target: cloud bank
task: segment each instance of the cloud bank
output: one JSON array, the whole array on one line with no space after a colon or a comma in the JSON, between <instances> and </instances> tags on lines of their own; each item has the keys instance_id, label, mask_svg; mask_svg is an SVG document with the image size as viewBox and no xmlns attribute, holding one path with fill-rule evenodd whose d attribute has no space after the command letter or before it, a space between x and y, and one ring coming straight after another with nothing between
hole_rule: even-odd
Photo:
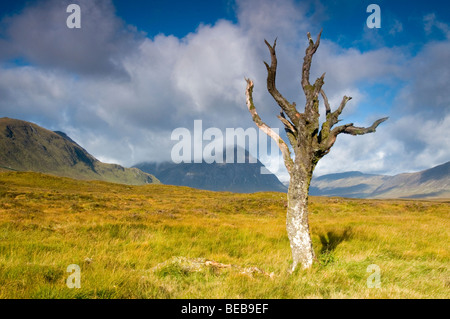
<instances>
[{"instance_id":1,"label":"cloud bank","mask_svg":"<svg viewBox=\"0 0 450 319\"><path fill-rule=\"evenodd\" d=\"M213 25L200 25L183 39L163 34L148 36L119 18L110 0L78 1L83 12L81 29L68 29L65 24L67 16L65 9L71 1L50 1L39 2L26 8L19 15L4 17L0 30L0 109L2 115L32 121L51 129L64 131L98 159L130 166L139 162L170 160L170 152L174 142L170 140L171 131L179 127L193 128L194 119L202 119L204 127L231 128L255 127L245 105L245 77L251 77L255 84L255 104L263 120L282 131L282 127L276 118L278 107L267 92L265 83L266 71L262 61L270 59L263 40L273 41L278 36L277 52L279 63L277 86L283 94L301 108L304 98L300 83L301 66L307 41L306 32L317 35L321 21L326 18L324 6L317 1L301 4L291 1L237 1L236 6L237 23L221 19ZM326 71L325 88L332 106L337 107L344 94L353 97L342 115L344 121L367 127L378 117L390 116L390 120L380 126L377 133L357 137L340 135L333 149L318 165L316 174L355 170L371 173L396 173L427 168L449 160L450 98L446 90L450 81L450 40L430 41L415 55L406 47L385 47L362 51L355 48L343 48L328 38L325 29L322 42L314 59L311 76L316 77ZM424 30L448 33L448 26L431 15L422 20ZM392 32L404 32L404 26L398 21ZM284 181L288 177L282 166L277 174Z\"/></svg>"}]
</instances>

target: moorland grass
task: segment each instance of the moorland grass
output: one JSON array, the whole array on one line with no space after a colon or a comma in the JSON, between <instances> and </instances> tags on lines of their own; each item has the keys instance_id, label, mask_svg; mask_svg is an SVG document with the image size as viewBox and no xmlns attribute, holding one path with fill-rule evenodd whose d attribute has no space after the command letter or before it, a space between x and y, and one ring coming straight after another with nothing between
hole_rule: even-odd
<instances>
[{"instance_id":1,"label":"moorland grass","mask_svg":"<svg viewBox=\"0 0 450 319\"><path fill-rule=\"evenodd\" d=\"M212 192L165 185L130 186L96 181L87 182L36 173L4 172L0 174L0 298L446 298L450 298L449 201L377 200L310 197L310 224L317 260L312 269L306 271L299 269L291 275L287 271L291 260L289 243L285 228L286 195L281 193L238 194L223 192ZM174 255L188 259L202 258L237 267L220 269L208 267L192 272L182 264L172 262ZM67 268L72 263L81 267L81 288L70 289L66 286ZM380 267L381 288L369 288L367 267L373 263ZM234 270L254 267L274 275L247 274Z\"/></svg>"}]
</instances>

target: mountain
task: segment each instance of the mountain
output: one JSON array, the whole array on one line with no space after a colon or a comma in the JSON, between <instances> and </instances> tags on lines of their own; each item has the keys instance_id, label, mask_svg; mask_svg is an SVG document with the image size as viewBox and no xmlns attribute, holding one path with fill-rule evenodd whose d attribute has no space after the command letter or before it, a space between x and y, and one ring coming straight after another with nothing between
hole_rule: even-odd
<instances>
[{"instance_id":1,"label":"mountain","mask_svg":"<svg viewBox=\"0 0 450 319\"><path fill-rule=\"evenodd\" d=\"M318 177L313 177L310 189L310 195L317 196L335 196L355 198L450 198L450 161L441 165L422 171L414 173L404 173L393 176L366 174L359 172L349 172L325 175Z\"/></svg>"},{"instance_id":2,"label":"mountain","mask_svg":"<svg viewBox=\"0 0 450 319\"><path fill-rule=\"evenodd\" d=\"M313 196L333 196L357 198L365 198L370 196L389 176L379 175L365 174L361 172L351 171L353 172L348 172L324 175L319 177L314 177L311 181L310 190L309 194Z\"/></svg>"},{"instance_id":3,"label":"mountain","mask_svg":"<svg viewBox=\"0 0 450 319\"><path fill-rule=\"evenodd\" d=\"M32 171L85 180L99 180L124 184L137 185L160 182L154 176L143 172L136 168L125 168L119 165L102 163L75 142L63 132L52 132L33 123L4 117L0 119L0 166L3 170Z\"/></svg>"},{"instance_id":4,"label":"mountain","mask_svg":"<svg viewBox=\"0 0 450 319\"><path fill-rule=\"evenodd\" d=\"M227 191L239 193L249 193L266 191L287 192L287 188L278 179L274 174L261 174L261 168L265 167L258 159L256 163L248 163L248 152L245 163L213 163L209 164L205 162L199 163L184 163L176 164L171 162L155 163L141 163L134 166L145 172L152 172L162 183L171 185L184 186L213 191Z\"/></svg>"},{"instance_id":5,"label":"mountain","mask_svg":"<svg viewBox=\"0 0 450 319\"><path fill-rule=\"evenodd\" d=\"M372 197L377 198L426 198L441 197L450 198L450 162L416 173L406 173L393 176L388 179L373 192Z\"/></svg>"}]
</instances>

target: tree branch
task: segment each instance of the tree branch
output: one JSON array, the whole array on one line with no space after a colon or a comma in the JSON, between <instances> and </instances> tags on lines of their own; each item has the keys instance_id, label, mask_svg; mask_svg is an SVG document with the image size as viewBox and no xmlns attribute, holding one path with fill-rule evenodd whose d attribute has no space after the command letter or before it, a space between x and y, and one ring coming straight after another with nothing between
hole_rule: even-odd
<instances>
[{"instance_id":1,"label":"tree branch","mask_svg":"<svg viewBox=\"0 0 450 319\"><path fill-rule=\"evenodd\" d=\"M293 147L297 144L298 133L292 123L288 120L286 118L284 114L281 110L280 115L277 116L280 120L285 126L285 131L290 143Z\"/></svg>"},{"instance_id":2,"label":"tree branch","mask_svg":"<svg viewBox=\"0 0 450 319\"><path fill-rule=\"evenodd\" d=\"M308 92L304 92L307 97L307 101L305 107L305 114L309 119L310 122L316 122L317 129L319 124L318 121L320 115L319 112L319 103L318 96L320 92L324 83L325 72L321 77L317 78L313 86L310 86Z\"/></svg>"},{"instance_id":3,"label":"tree branch","mask_svg":"<svg viewBox=\"0 0 450 319\"><path fill-rule=\"evenodd\" d=\"M253 120L258 127L260 129L275 141L280 149L282 153L286 168L290 175L292 171L294 163L293 163L288 145L284 141L275 131L262 121L256 110L255 106L254 106L252 94L254 85L252 81L246 78L247 85L246 92L246 103Z\"/></svg>"},{"instance_id":4,"label":"tree branch","mask_svg":"<svg viewBox=\"0 0 450 319\"><path fill-rule=\"evenodd\" d=\"M301 83L305 94L307 93L308 89L311 85L309 81L312 58L318 47L320 43L320 39L322 31L323 30L321 30L317 38L316 43L312 40L311 35L308 31L307 35L309 40L309 45L306 50L302 70L302 78Z\"/></svg>"},{"instance_id":5,"label":"tree branch","mask_svg":"<svg viewBox=\"0 0 450 319\"><path fill-rule=\"evenodd\" d=\"M265 39L265 43L269 49L271 57L271 63L270 67L265 61L264 63L267 69L268 74L267 77L267 88L269 92L281 108L288 116L291 121L296 125L297 125L300 117L296 107L295 103L289 103L276 88L275 79L276 81L277 60L275 48L277 39L276 38L272 47Z\"/></svg>"},{"instance_id":6,"label":"tree branch","mask_svg":"<svg viewBox=\"0 0 450 319\"><path fill-rule=\"evenodd\" d=\"M376 120L371 126L366 128L362 127L356 127L351 123L343 125L336 127L326 136L321 132L323 138L319 149L315 156L322 157L328 153L334 144L336 140L338 135L342 133L346 134L357 135L362 135L375 132L377 127L389 118L387 117Z\"/></svg>"},{"instance_id":7,"label":"tree branch","mask_svg":"<svg viewBox=\"0 0 450 319\"><path fill-rule=\"evenodd\" d=\"M312 86L309 79L310 75L310 70L313 56L319 47L322 31L319 32L316 42L313 41L309 32L307 33L309 44L306 50L303 64L302 69L302 78L301 82L302 86L306 99L305 111L304 113L306 118L307 124L311 126L309 129L313 132L319 132L319 103L318 96L322 89L324 82L325 73L320 77L316 79L315 83ZM314 139L317 139L317 133L314 134Z\"/></svg>"},{"instance_id":8,"label":"tree branch","mask_svg":"<svg viewBox=\"0 0 450 319\"><path fill-rule=\"evenodd\" d=\"M297 136L297 133L295 128L293 124L288 120L286 118L284 114L285 113L281 111L279 116L278 114L277 118L285 125L285 129L292 133L293 135Z\"/></svg>"},{"instance_id":9,"label":"tree branch","mask_svg":"<svg viewBox=\"0 0 450 319\"><path fill-rule=\"evenodd\" d=\"M347 102L353 98L344 96L338 109L331 113L331 108L328 101L325 91L321 90L321 94L323 98L326 110L326 121L322 125L321 130L318 137L318 142L319 144L326 140L329 136L331 130L334 125L339 122L339 117L343 110Z\"/></svg>"},{"instance_id":10,"label":"tree branch","mask_svg":"<svg viewBox=\"0 0 450 319\"><path fill-rule=\"evenodd\" d=\"M346 105L346 103L352 99L352 97L350 97L344 96L338 108L338 109L331 113L329 117L327 117L327 121L329 122L330 128L330 129L339 121L339 117L343 110Z\"/></svg>"},{"instance_id":11,"label":"tree branch","mask_svg":"<svg viewBox=\"0 0 450 319\"><path fill-rule=\"evenodd\" d=\"M327 97L324 91L323 92L322 88L320 92L324 101L324 103L326 110L326 115L328 115L331 111L330 105Z\"/></svg>"},{"instance_id":12,"label":"tree branch","mask_svg":"<svg viewBox=\"0 0 450 319\"><path fill-rule=\"evenodd\" d=\"M387 120L389 118L387 117L379 119L378 120L374 122L371 126L366 128L362 127L355 127L352 125L347 126L342 133L354 135L361 135L375 132L378 125Z\"/></svg>"}]
</instances>

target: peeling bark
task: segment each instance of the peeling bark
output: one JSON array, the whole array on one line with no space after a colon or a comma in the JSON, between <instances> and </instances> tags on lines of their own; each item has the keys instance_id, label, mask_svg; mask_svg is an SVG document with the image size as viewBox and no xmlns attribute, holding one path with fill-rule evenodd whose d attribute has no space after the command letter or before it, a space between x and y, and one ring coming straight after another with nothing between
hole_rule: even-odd
<instances>
[{"instance_id":1,"label":"peeling bark","mask_svg":"<svg viewBox=\"0 0 450 319\"><path fill-rule=\"evenodd\" d=\"M247 83L246 95L248 108L256 125L269 136L276 141L283 155L285 165L290 175L290 183L287 197L288 201L286 226L292 253L293 263L290 271L294 271L300 263L304 269L310 268L315 260L308 220L308 195L310 183L314 169L320 159L328 153L335 142L337 137L340 133L355 135L360 135L375 132L378 125L387 120L387 117L377 120L369 127L356 127L351 123L332 128L339 122L339 117L351 97L344 96L338 108L332 113L328 99L323 89L325 73L312 84L309 78L312 59L320 44L321 30L315 43L308 32L308 44L303 63L301 85L307 101L303 113L298 112L295 102L291 103L276 89L276 78L277 60L275 48L276 40L272 46L265 40L271 56L271 65L264 62L267 69L267 89L281 109L278 117L283 124L288 138L295 155L295 160L292 159L288 145L268 125L263 122L256 111L252 96L253 90L253 83L250 79L246 79ZM319 131L319 94L321 95L325 106L326 118Z\"/></svg>"}]
</instances>

